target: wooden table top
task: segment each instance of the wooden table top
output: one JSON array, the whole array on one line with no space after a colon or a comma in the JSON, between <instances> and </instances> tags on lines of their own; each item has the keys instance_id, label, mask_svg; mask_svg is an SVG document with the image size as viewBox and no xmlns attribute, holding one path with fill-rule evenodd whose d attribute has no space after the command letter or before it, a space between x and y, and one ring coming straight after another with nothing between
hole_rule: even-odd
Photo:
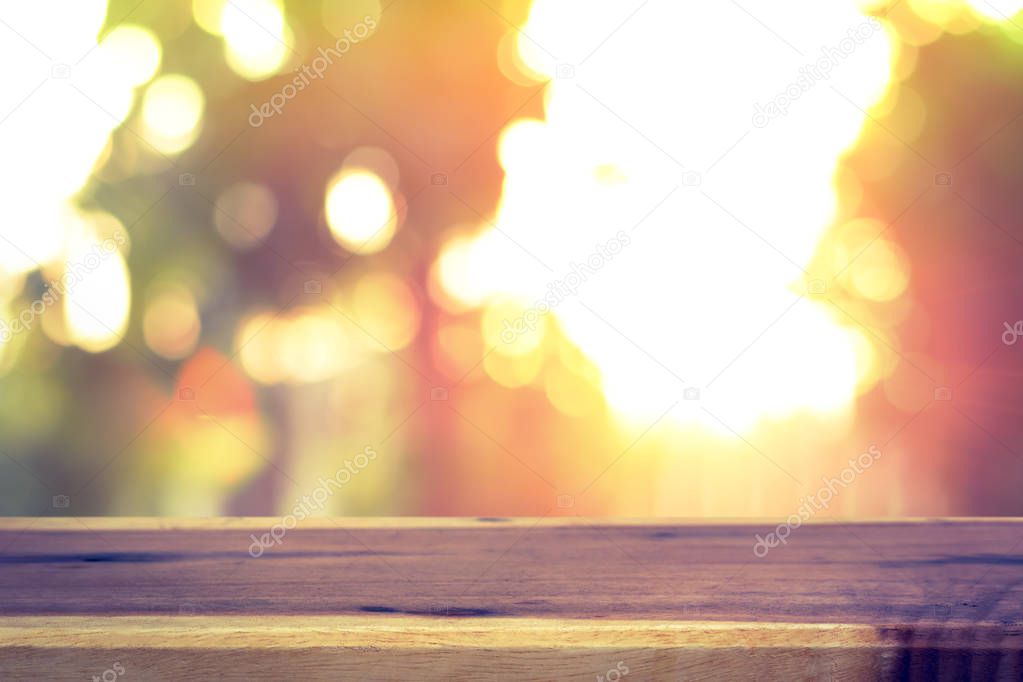
<instances>
[{"instance_id":1,"label":"wooden table top","mask_svg":"<svg viewBox=\"0 0 1023 682\"><path fill-rule=\"evenodd\" d=\"M224 679L293 676L318 679L708 679L914 679L1023 679L1023 519L927 520L803 524L780 543L777 523L572 519L306 519L289 528L293 519L225 519L191 520L69 518L0 520L0 678L109 676L115 661L133 679L178 679L203 673Z\"/></svg>"}]
</instances>

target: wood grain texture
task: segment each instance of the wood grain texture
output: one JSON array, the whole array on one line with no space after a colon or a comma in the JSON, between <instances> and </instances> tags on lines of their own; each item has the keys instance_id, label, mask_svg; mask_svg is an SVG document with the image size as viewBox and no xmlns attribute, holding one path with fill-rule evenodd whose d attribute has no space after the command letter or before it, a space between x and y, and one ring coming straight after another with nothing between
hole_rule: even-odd
<instances>
[{"instance_id":1,"label":"wood grain texture","mask_svg":"<svg viewBox=\"0 0 1023 682\"><path fill-rule=\"evenodd\" d=\"M83 519L5 519L0 522L0 679L105 679L265 678L401 680L418 679L612 680L775 679L1023 679L1023 521L990 519L806 524L760 559L752 551L757 538L775 529L766 524L626 520L318 519L299 524L253 558L252 539L268 532L281 519Z\"/></svg>"}]
</instances>

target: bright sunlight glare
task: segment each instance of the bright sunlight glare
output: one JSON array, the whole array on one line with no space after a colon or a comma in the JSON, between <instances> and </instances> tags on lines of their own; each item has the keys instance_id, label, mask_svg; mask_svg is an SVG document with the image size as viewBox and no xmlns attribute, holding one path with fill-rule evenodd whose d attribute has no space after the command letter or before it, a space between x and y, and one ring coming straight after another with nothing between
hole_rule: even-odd
<instances>
[{"instance_id":1,"label":"bright sunlight glare","mask_svg":"<svg viewBox=\"0 0 1023 682\"><path fill-rule=\"evenodd\" d=\"M802 411L833 413L848 409L869 366L862 333L823 301L808 295L808 265L836 210L835 170L839 157L855 143L871 106L887 91L894 51L887 27L858 10L855 2L754 3L747 12L733 3L595 3L537 0L517 42L526 69L547 77L545 121L519 119L504 129L498 155L506 175L493 230L452 243L438 261L441 284L458 300L493 306L510 297L536 307L555 282L584 278L577 292L552 307L564 332L599 366L605 398L621 414L647 422L670 409L674 420L748 430L763 418L783 418ZM616 256L592 258L620 230L629 239ZM826 62L830 73L816 81L806 75ZM789 100L782 114L766 107L781 96ZM707 27L729 27L727 36Z\"/></svg>"},{"instance_id":2,"label":"bright sunlight glare","mask_svg":"<svg viewBox=\"0 0 1023 682\"><path fill-rule=\"evenodd\" d=\"M5 193L3 205L4 240L0 241L0 271L12 274L28 272L60 259L64 233L65 206L86 182L111 133L126 118L134 102L134 87L153 74L160 61L160 46L148 31L129 26L114 31L97 47L97 39L106 16L106 0L82 0L78 2L21 3L5 8L5 16L29 35L49 59L23 40L6 37L0 42L0 60L18 67L5 70L6 81L0 99L5 125L0 127L0 185L12 190ZM110 69L115 57L136 59L134 66Z\"/></svg>"}]
</instances>

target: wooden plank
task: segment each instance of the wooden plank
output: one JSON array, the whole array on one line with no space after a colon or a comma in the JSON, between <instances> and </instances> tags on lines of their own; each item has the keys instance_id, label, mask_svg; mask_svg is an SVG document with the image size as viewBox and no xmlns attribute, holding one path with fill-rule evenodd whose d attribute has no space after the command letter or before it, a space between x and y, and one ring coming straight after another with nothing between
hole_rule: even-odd
<instances>
[{"instance_id":1,"label":"wooden plank","mask_svg":"<svg viewBox=\"0 0 1023 682\"><path fill-rule=\"evenodd\" d=\"M261 549L252 543L281 519L6 519L0 522L0 679L131 677L137 679L293 677L315 679L600 679L913 679L1020 679L1023 675L1023 521L997 519L805 524L759 558L752 549L776 527L735 522L713 524L673 521L569 519L309 519Z\"/></svg>"}]
</instances>

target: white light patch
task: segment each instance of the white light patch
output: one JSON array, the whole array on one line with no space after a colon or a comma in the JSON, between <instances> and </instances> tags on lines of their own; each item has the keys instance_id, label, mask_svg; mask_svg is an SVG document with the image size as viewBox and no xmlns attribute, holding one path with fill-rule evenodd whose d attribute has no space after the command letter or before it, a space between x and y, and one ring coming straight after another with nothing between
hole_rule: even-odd
<instances>
[{"instance_id":1,"label":"white light patch","mask_svg":"<svg viewBox=\"0 0 1023 682\"><path fill-rule=\"evenodd\" d=\"M124 25L113 30L101 44L96 41L108 11L105 0L42 0L28 3L4 3L0 8L0 33L0 61L17 67L4 70L4 87L0 89L0 184L5 190L0 223L0 275L27 273L43 265L58 262L68 238L61 220L67 207L86 183L113 130L122 123L132 108L136 86L151 76L160 62L160 47L150 32Z\"/></svg>"},{"instance_id":2,"label":"white light patch","mask_svg":"<svg viewBox=\"0 0 1023 682\"><path fill-rule=\"evenodd\" d=\"M967 4L976 12L989 20L1010 22L1023 8L1023 3L1018 0L968 0Z\"/></svg>"},{"instance_id":3,"label":"white light patch","mask_svg":"<svg viewBox=\"0 0 1023 682\"><path fill-rule=\"evenodd\" d=\"M521 57L531 70L554 78L547 87L546 120L518 120L504 130L498 154L507 175L495 222L500 232L488 228L472 243L459 245L459 271L479 273L471 278L444 272L444 253L440 262L442 281L461 289L450 293L467 302L507 295L539 302L551 283L579 270L596 248L622 230L631 238L628 246L598 267L583 268L586 282L552 309L570 338L600 367L607 400L622 413L648 421L681 400L673 417L745 430L761 419L786 416L801 411L834 412L852 405L860 372L855 357L863 338L823 302L804 296L809 275L804 271L834 217L836 198L833 179L839 157L853 144L866 120L865 111L885 93L891 72L892 46L886 27L858 11L855 2L665 2L593 3L580 0L537 0L518 40Z\"/></svg>"}]
</instances>

